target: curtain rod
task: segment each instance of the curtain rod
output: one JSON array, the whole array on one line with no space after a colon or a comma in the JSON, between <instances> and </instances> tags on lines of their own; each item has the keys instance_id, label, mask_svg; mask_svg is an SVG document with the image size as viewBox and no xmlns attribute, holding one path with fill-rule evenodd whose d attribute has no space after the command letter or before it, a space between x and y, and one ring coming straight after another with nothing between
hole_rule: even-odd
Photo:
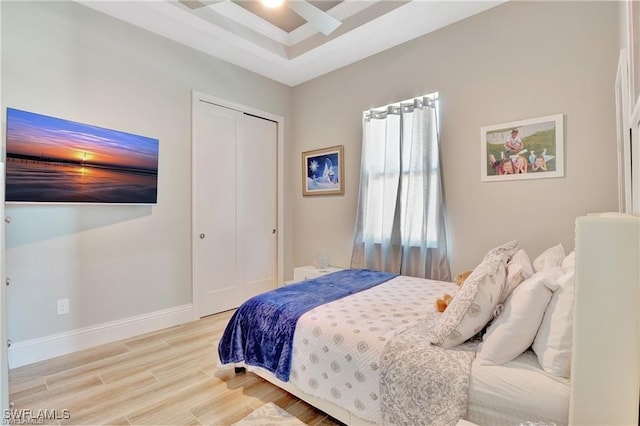
<instances>
[{"instance_id":1,"label":"curtain rod","mask_svg":"<svg viewBox=\"0 0 640 426\"><path fill-rule=\"evenodd\" d=\"M363 116L365 119L378 118L384 118L389 114L398 114L403 111L407 112L424 105L430 107L435 107L434 103L438 100L438 93L435 93L414 98L380 107L373 108L367 111L363 111Z\"/></svg>"}]
</instances>

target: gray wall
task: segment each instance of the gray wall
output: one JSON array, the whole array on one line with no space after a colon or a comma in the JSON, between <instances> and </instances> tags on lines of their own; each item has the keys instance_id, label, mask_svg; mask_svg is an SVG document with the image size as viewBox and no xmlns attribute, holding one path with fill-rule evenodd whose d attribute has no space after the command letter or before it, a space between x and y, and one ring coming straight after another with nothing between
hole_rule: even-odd
<instances>
[{"instance_id":1,"label":"gray wall","mask_svg":"<svg viewBox=\"0 0 640 426\"><path fill-rule=\"evenodd\" d=\"M552 244L562 243L568 251L573 248L575 217L591 212L617 210L616 144L614 94L613 90L619 46L619 5L615 2L532 2L518 1L505 4L296 87L294 94L294 143L298 152L339 144L345 145L346 191L344 196L302 197L300 189L294 193L295 229L295 265L310 264L317 252L329 253L332 265L349 266L358 187L359 160L361 149L361 112L370 108L437 91L441 101L441 139L443 154L444 182L447 201L452 274L474 267L489 248L514 238L534 257ZM480 183L480 127L558 113L564 113L565 134L565 178Z\"/></svg>"},{"instance_id":2,"label":"gray wall","mask_svg":"<svg viewBox=\"0 0 640 426\"><path fill-rule=\"evenodd\" d=\"M191 303L191 149L191 90L195 89L217 97L282 116L290 127L293 89L190 49L72 2L2 2L2 108L12 107L160 139L159 189L158 204L153 206L9 206L6 211L14 220L6 228L6 271L13 281L7 295L9 337L17 342ZM285 196L285 237L285 270L292 269L291 202ZM64 316L56 316L56 299L70 298L71 313ZM285 131L285 147L292 130L288 127ZM286 162L294 161L286 154Z\"/></svg>"}]
</instances>

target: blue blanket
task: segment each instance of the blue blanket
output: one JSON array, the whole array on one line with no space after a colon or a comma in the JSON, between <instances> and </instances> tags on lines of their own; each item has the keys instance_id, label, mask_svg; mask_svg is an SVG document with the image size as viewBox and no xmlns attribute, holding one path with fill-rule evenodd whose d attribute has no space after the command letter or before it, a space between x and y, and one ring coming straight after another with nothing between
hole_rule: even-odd
<instances>
[{"instance_id":1,"label":"blue blanket","mask_svg":"<svg viewBox=\"0 0 640 426\"><path fill-rule=\"evenodd\" d=\"M235 312L227 326L218 347L219 358L223 364L243 362L247 365L258 366L274 373L277 378L285 382L289 380L293 338L298 319L306 312L316 307L375 286L387 281L396 276L396 274L360 269L348 269L325 275L318 278L279 288L256 296L248 300Z\"/></svg>"}]
</instances>

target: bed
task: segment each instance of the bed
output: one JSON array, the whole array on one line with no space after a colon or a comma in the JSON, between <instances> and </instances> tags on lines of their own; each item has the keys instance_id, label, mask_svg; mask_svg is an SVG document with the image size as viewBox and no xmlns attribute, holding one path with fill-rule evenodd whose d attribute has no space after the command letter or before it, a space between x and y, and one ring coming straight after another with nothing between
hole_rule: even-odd
<instances>
[{"instance_id":1,"label":"bed","mask_svg":"<svg viewBox=\"0 0 640 426\"><path fill-rule=\"evenodd\" d=\"M566 253L562 245L554 245L532 260L514 241L490 250L459 290L456 284L395 275L375 275L373 271L347 270L278 289L252 299L239 308L227 327L219 346L220 363L229 367L246 368L347 424L455 424L462 419L478 424L502 425L530 422L561 425L569 423L571 392L570 379L572 354L575 252ZM444 314L436 312L434 301L445 293L456 295ZM293 325L289 334L279 321L290 313ZM360 274L376 276L360 285L352 286ZM322 292L334 286L340 295L333 300ZM297 303L297 292L308 302ZM255 304L267 304L256 311Z\"/></svg>"}]
</instances>

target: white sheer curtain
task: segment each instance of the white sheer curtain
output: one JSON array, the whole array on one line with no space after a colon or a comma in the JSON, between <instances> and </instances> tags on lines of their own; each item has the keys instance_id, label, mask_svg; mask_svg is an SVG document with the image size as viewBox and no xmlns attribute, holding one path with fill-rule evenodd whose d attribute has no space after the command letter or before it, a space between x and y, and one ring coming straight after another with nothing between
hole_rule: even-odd
<instances>
[{"instance_id":1,"label":"white sheer curtain","mask_svg":"<svg viewBox=\"0 0 640 426\"><path fill-rule=\"evenodd\" d=\"M383 110L373 110L363 114L363 134L360 189L351 263L351 268L366 268L440 280L451 281L447 252L447 245L437 120L437 100L426 97L388 106Z\"/></svg>"}]
</instances>

